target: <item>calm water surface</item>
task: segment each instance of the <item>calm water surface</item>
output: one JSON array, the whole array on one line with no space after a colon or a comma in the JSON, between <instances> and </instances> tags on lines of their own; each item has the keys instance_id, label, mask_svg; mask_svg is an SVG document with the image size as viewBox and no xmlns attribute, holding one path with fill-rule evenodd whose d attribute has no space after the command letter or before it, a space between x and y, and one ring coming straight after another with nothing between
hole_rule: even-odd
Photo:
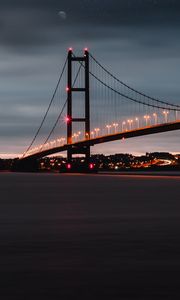
<instances>
[{"instance_id":1,"label":"calm water surface","mask_svg":"<svg viewBox=\"0 0 180 300\"><path fill-rule=\"evenodd\" d=\"M45 299L143 299L180 299L180 177L127 176L99 175L21 174L9 173L0 173L0 299L36 300Z\"/></svg>"}]
</instances>

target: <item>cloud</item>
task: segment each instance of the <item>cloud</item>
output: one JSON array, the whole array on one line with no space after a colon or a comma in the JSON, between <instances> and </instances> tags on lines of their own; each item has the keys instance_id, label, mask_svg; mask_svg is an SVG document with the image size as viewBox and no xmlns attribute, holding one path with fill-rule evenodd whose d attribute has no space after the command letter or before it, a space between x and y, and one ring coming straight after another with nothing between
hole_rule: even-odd
<instances>
[{"instance_id":1,"label":"cloud","mask_svg":"<svg viewBox=\"0 0 180 300\"><path fill-rule=\"evenodd\" d=\"M180 5L179 1L167 0L152 1L140 0L116 0L112 1L106 0L102 2L98 0L80 0L68 2L64 0L60 2L58 1L41 1L14 1L2 1L0 20L1 45L6 46L16 47L44 46L48 43L56 43L66 41L75 34L79 39L87 34L90 38L110 38L107 28L111 28L111 35L114 29L118 38L117 29L121 31L121 27L133 27L132 33L135 27L154 27L158 26L163 27L180 27L180 21L179 15L180 9ZM62 23L58 15L59 11L65 12L69 15L67 22Z\"/></svg>"},{"instance_id":2,"label":"cloud","mask_svg":"<svg viewBox=\"0 0 180 300\"><path fill-rule=\"evenodd\" d=\"M22 150L23 141L28 142L36 130L52 95L61 67L66 55L67 46L72 46L78 51L88 45L95 56L119 77L136 88L158 97L179 102L179 89L180 43L178 37L180 33L180 2L175 0L111 0L78 0L69 2L64 0L1 0L0 25L0 60L1 64L0 73L0 106L4 108L0 110L0 137L5 149L5 145L11 146L11 139L17 139ZM59 10L66 12L68 17L65 22L60 19L58 15ZM135 142L134 144L137 151L142 147ZM158 144L153 138L152 143ZM11 147L15 149L14 142ZM113 148L109 143L108 147ZM128 144L126 149L130 149Z\"/></svg>"}]
</instances>

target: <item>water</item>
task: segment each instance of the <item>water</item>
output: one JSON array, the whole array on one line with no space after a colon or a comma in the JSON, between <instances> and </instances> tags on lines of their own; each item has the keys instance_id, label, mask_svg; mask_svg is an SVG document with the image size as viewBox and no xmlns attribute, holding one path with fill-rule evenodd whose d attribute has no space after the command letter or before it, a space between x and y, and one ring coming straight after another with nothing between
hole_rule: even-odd
<instances>
[{"instance_id":1,"label":"water","mask_svg":"<svg viewBox=\"0 0 180 300\"><path fill-rule=\"evenodd\" d=\"M170 177L136 176L132 175L126 176L98 175L22 174L0 173L0 261L0 299L36 300L43 299L154 299L179 299L180 251L180 177Z\"/></svg>"}]
</instances>

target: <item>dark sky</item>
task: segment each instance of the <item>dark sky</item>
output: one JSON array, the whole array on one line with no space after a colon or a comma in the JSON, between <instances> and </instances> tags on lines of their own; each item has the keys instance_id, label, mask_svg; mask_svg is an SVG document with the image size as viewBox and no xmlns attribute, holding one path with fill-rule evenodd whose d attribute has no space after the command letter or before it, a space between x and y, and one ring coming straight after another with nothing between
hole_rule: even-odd
<instances>
[{"instance_id":1,"label":"dark sky","mask_svg":"<svg viewBox=\"0 0 180 300\"><path fill-rule=\"evenodd\" d=\"M88 46L91 52L120 78L134 87L162 99L169 99L173 102L180 104L180 38L180 2L176 0L80 0L72 1L62 0L0 0L0 117L0 156L6 153L11 155L21 153L26 149L38 126L48 104L58 77L60 68L66 56L66 49L71 46L78 51ZM175 132L130 140L123 143L119 142L103 145L92 150L97 153L103 151L106 146L106 153L125 152L142 153L148 151L166 151L180 152L179 131ZM66 18L60 18L58 11L66 11Z\"/></svg>"}]
</instances>

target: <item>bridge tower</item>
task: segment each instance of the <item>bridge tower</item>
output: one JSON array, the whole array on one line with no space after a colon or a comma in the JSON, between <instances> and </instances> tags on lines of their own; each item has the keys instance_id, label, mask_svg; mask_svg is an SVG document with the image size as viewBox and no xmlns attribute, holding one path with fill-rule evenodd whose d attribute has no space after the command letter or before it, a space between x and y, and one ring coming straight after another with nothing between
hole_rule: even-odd
<instances>
[{"instance_id":1,"label":"bridge tower","mask_svg":"<svg viewBox=\"0 0 180 300\"><path fill-rule=\"evenodd\" d=\"M89 53L87 48L84 49L84 56L80 57L75 57L72 52L72 51L71 47L68 52L68 65L67 88L67 144L71 144L72 142L73 124L75 122L79 122L84 123L85 134L84 138L85 140L89 140L90 136L90 112L89 77ZM85 110L85 112L83 117L75 118L73 116L73 94L78 92L81 93L83 92L84 96L85 106L84 104ZM90 144L86 143L86 146L80 147L74 145L68 148L67 153L68 164L69 163L71 163L73 154L85 154L85 160L88 165L90 158ZM78 87L74 86L72 76L72 64L75 63L82 64L84 68L84 86L82 87Z\"/></svg>"}]
</instances>

